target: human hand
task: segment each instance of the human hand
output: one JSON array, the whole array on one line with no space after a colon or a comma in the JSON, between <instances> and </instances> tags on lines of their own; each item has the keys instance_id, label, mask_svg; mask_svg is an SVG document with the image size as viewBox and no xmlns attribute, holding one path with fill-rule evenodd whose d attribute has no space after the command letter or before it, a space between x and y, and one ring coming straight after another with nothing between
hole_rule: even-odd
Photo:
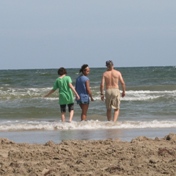
<instances>
[{"instance_id":1,"label":"human hand","mask_svg":"<svg viewBox=\"0 0 176 176\"><path fill-rule=\"evenodd\" d=\"M80 98L78 94L76 97L76 100L79 100Z\"/></svg>"},{"instance_id":2,"label":"human hand","mask_svg":"<svg viewBox=\"0 0 176 176\"><path fill-rule=\"evenodd\" d=\"M104 101L104 95L101 95L101 100Z\"/></svg>"},{"instance_id":3,"label":"human hand","mask_svg":"<svg viewBox=\"0 0 176 176\"><path fill-rule=\"evenodd\" d=\"M125 92L122 92L122 97L125 97Z\"/></svg>"}]
</instances>

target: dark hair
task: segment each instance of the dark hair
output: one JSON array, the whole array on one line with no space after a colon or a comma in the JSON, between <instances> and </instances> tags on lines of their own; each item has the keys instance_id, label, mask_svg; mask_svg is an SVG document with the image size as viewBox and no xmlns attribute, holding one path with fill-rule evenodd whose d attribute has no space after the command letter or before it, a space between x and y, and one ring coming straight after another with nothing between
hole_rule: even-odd
<instances>
[{"instance_id":1,"label":"dark hair","mask_svg":"<svg viewBox=\"0 0 176 176\"><path fill-rule=\"evenodd\" d=\"M81 73L82 72L88 67L88 64L83 64L79 72Z\"/></svg>"},{"instance_id":2,"label":"dark hair","mask_svg":"<svg viewBox=\"0 0 176 176\"><path fill-rule=\"evenodd\" d=\"M112 66L113 66L113 64L112 60L108 60L107 62L106 60L106 65L107 67Z\"/></svg>"},{"instance_id":3,"label":"dark hair","mask_svg":"<svg viewBox=\"0 0 176 176\"><path fill-rule=\"evenodd\" d=\"M67 74L67 72L65 68L64 67L60 67L58 70L58 75L63 76L61 75Z\"/></svg>"}]
</instances>

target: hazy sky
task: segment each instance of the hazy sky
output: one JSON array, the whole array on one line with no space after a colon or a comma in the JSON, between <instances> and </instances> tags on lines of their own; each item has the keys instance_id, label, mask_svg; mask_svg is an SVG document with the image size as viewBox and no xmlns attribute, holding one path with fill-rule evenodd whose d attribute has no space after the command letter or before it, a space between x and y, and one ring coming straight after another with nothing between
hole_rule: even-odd
<instances>
[{"instance_id":1,"label":"hazy sky","mask_svg":"<svg viewBox=\"0 0 176 176\"><path fill-rule=\"evenodd\" d=\"M62 66L68 68L79 68L82 64L87 63L91 67L105 67L105 60L113 60L116 67L151 66L176 66L176 0L0 0L0 69L16 69L51 68L57 68Z\"/></svg>"}]
</instances>

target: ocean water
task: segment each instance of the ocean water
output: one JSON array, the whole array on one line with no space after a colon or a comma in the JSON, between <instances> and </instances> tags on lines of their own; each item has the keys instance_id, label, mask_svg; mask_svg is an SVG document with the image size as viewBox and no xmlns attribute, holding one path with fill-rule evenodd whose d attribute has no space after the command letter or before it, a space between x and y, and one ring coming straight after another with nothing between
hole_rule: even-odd
<instances>
[{"instance_id":1,"label":"ocean water","mask_svg":"<svg viewBox=\"0 0 176 176\"><path fill-rule=\"evenodd\" d=\"M123 75L126 85L126 96L121 99L121 106L119 119L116 123L106 121L106 110L104 102L100 100L100 94L99 89L101 77L106 68L92 68L89 76L91 88L95 101L90 103L86 122L80 122L80 116L81 110L77 104L74 105L75 111L72 123L61 122L59 105L58 104L58 94L57 90L54 94L47 98L42 97L52 88L54 82L57 77L57 69L43 69L21 70L0 70L0 137L6 137L18 142L44 142L51 139L56 142L69 139L101 139L114 138L129 139L135 136L143 135L153 137L165 134L165 132L176 132L176 67L126 67L122 68L117 68ZM79 74L79 68L70 68L66 71L72 79L74 86L76 78ZM66 114L67 120L69 114Z\"/></svg>"}]
</instances>

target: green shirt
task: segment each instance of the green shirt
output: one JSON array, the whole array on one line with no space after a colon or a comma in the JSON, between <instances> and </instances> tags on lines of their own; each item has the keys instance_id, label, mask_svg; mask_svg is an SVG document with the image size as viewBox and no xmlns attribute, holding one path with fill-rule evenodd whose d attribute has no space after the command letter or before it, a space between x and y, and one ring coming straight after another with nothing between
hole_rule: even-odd
<instances>
[{"instance_id":1,"label":"green shirt","mask_svg":"<svg viewBox=\"0 0 176 176\"><path fill-rule=\"evenodd\" d=\"M69 88L69 83L72 83L72 81L70 77L71 76L65 76L61 78L57 78L54 84L53 89L54 90L59 89L59 104L62 105L74 103L73 93L70 87Z\"/></svg>"}]
</instances>

